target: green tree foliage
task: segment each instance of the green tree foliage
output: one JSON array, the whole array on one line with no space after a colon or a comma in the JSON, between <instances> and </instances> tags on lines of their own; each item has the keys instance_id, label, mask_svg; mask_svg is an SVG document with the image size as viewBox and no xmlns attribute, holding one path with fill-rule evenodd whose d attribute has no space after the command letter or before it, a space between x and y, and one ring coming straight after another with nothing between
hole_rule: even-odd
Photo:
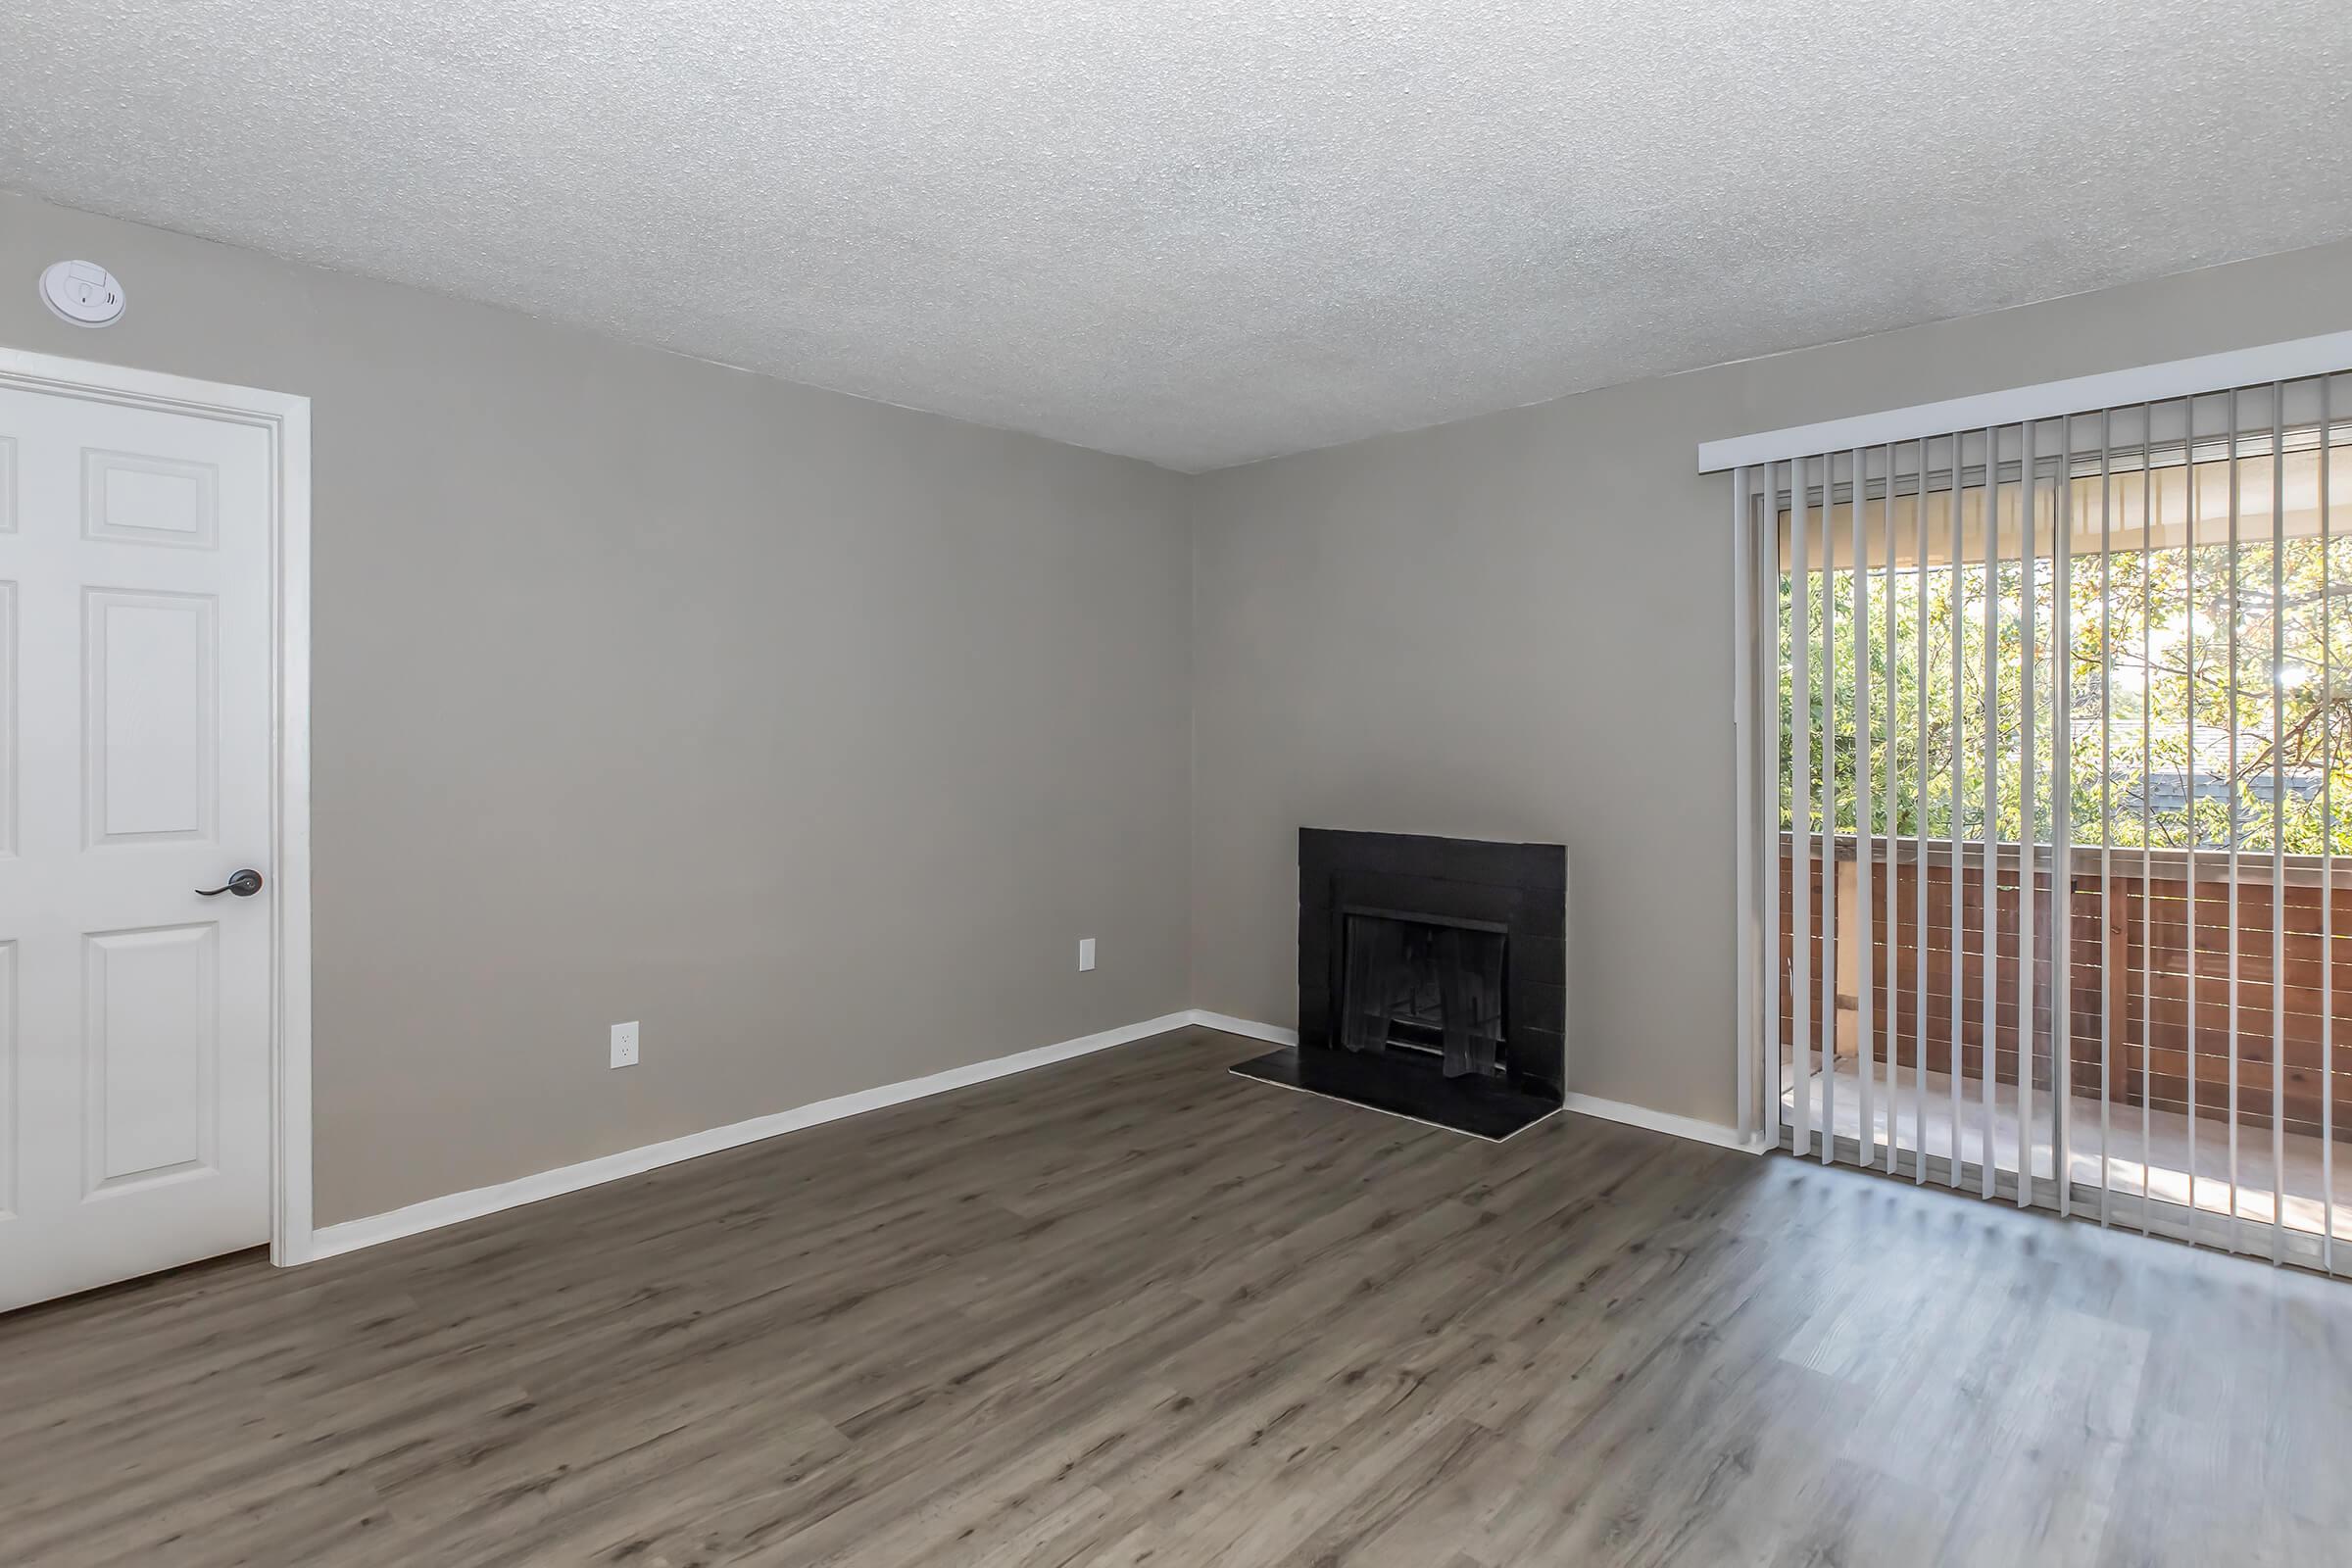
<instances>
[{"instance_id":1,"label":"green tree foliage","mask_svg":"<svg viewBox=\"0 0 2352 1568\"><path fill-rule=\"evenodd\" d=\"M2079 845L2223 847L2234 836L2240 850L2268 853L2276 838L2290 853L2352 853L2352 558L2343 539L2288 538L2275 555L2266 527L2258 541L2075 555L2070 564L2072 840ZM1859 617L1852 570L1809 571L1800 627L1792 576L1780 579L1781 808L1784 828L1792 822L1788 788L1793 753L1791 633L1800 635L1809 672L1813 750L1803 820L1819 832L1825 733L1838 830L1855 831L1861 766L1871 767L1871 827L1878 833L1981 839L1987 815L1985 726L1993 730L1989 808L1998 840L2026 839L2027 766L2033 767L2032 839L2053 839L2055 563L2046 555L2034 563L2032 615L2026 614L2024 562L1942 564L1866 571ZM2033 750L2025 752L2031 619ZM2237 626L2233 665L2228 630Z\"/></svg>"}]
</instances>

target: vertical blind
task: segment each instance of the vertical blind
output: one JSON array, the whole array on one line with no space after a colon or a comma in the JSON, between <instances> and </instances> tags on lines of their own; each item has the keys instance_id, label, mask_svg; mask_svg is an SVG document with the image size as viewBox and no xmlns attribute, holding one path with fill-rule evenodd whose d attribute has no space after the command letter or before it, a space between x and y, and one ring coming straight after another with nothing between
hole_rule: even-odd
<instances>
[{"instance_id":1,"label":"vertical blind","mask_svg":"<svg viewBox=\"0 0 2352 1568\"><path fill-rule=\"evenodd\" d=\"M1932 429L1861 422L1742 441L1733 478L1744 1017L1740 1095L1753 1130L1796 1152L2333 1271L2352 1203L2338 1203L2336 1145L2352 1093L2352 1036L2336 1017L2352 955L2352 345L2315 339L2278 378ZM1808 448L1824 432L1873 438Z\"/></svg>"}]
</instances>

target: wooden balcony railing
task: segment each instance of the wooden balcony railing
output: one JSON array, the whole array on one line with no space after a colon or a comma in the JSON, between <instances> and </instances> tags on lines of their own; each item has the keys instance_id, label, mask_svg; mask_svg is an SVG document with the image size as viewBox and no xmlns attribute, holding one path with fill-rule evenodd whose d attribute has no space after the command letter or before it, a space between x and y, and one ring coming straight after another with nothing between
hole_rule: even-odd
<instances>
[{"instance_id":1,"label":"wooden balcony railing","mask_svg":"<svg viewBox=\"0 0 2352 1568\"><path fill-rule=\"evenodd\" d=\"M2193 866L2180 851L2112 850L2072 851L2068 1007L2073 1087L2078 1098L2095 1098L2101 1077L2101 1010L2108 1028L2105 1077L2111 1103L2187 1112L2192 1079L2199 1120L2227 1118L2232 1041L2235 1047L2239 1122L2267 1128L2272 1118L2274 1075L2283 1071L2286 1129L2317 1136L2325 1098L2332 1096L2335 1136L2352 1138L2352 866L2327 873L2316 857L2287 857L2285 877L2275 886L2269 853L2240 855L2233 923L2226 853L2200 849ZM1873 991L1873 1054L1883 1073L1890 1016L1897 1063L1916 1067L1921 1048L1917 977L1925 950L1927 1067L1939 1073L1951 1069L1955 971L1959 990L1960 1072L1973 1080L1984 1072L1983 846L1962 846L1960 940L1954 950L1950 844L1929 840L1923 864L1917 840L1871 840L1872 930L1861 930L1858 841L1850 834L1835 840L1835 870L1826 880L1818 839L1807 846L1801 884L1810 900L1810 966L1818 1014L1824 882L1835 891L1838 1059L1859 1059L1858 1002L1865 972ZM1996 847L1993 908L1999 998L1988 1032L1995 1082L2017 1083L2020 1057L2019 910L2029 882L2033 900L2033 1009L2027 1054L2037 1089L2051 1085L2052 851L2036 845L2030 867L2015 844ZM1788 834L1782 835L1779 991L1782 1041L1792 1039L1792 858ZM2283 1026L2273 1039L2273 904L2283 904ZM2325 1015L2332 1014L2333 1073L2323 1071ZM2235 1029L2230 1026L2232 941L2238 979ZM1927 924L1919 925L1918 889L1927 885ZM2323 914L2332 903L2332 942L2323 934ZM1887 943L1889 898L1894 906L1894 941Z\"/></svg>"}]
</instances>

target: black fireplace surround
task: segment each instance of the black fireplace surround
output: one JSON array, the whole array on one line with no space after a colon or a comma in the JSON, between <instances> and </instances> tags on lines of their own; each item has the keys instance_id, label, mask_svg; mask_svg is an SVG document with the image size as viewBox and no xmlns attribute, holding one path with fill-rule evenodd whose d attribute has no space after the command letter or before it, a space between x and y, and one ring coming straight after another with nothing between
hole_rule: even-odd
<instances>
[{"instance_id":1,"label":"black fireplace surround","mask_svg":"<svg viewBox=\"0 0 2352 1568\"><path fill-rule=\"evenodd\" d=\"M1504 1138L1560 1107L1564 1085L1566 856L1562 845L1499 843L1306 828L1299 833L1298 1045L1238 1065L1235 1071L1494 1139Z\"/></svg>"}]
</instances>

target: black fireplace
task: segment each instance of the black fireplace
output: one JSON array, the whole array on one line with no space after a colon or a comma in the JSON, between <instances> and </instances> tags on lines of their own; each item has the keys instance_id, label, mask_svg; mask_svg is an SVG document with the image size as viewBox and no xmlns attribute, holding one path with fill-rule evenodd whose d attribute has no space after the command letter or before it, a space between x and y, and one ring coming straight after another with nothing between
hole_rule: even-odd
<instances>
[{"instance_id":1,"label":"black fireplace","mask_svg":"<svg viewBox=\"0 0 2352 1568\"><path fill-rule=\"evenodd\" d=\"M1561 1106L1564 1086L1566 860L1564 847L1306 829L1299 835L1299 1045L1239 1065L1236 1071L1491 1138L1507 1137Z\"/></svg>"}]
</instances>

